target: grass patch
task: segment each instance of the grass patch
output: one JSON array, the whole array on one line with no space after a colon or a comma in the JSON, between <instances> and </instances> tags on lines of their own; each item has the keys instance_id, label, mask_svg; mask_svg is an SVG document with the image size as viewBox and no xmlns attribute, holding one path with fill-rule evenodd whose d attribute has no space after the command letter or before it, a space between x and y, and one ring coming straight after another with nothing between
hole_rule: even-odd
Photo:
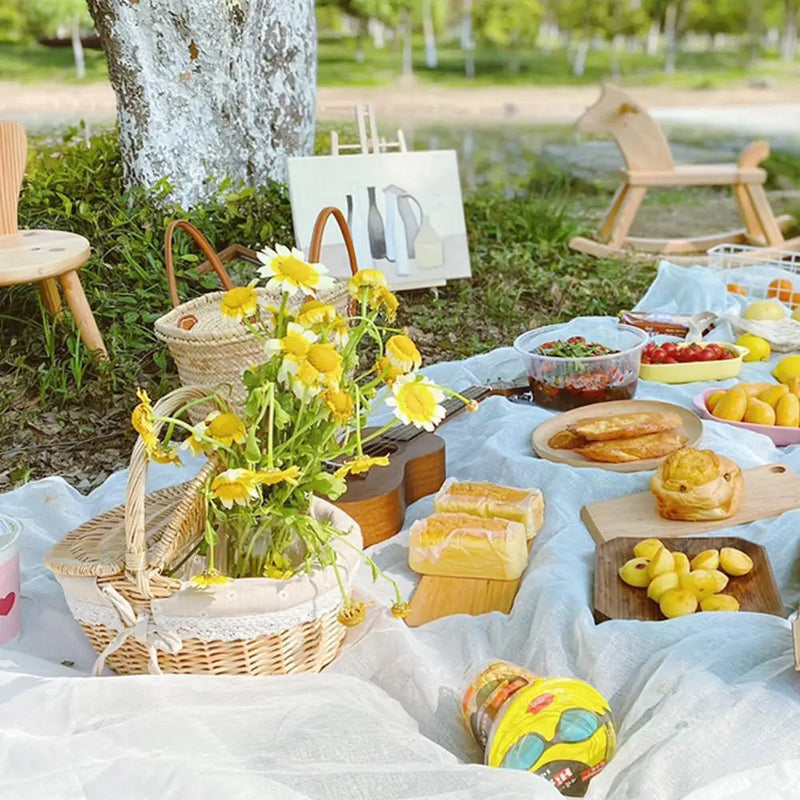
<instances>
[{"instance_id":1,"label":"grass patch","mask_svg":"<svg viewBox=\"0 0 800 800\"><path fill-rule=\"evenodd\" d=\"M37 44L16 44L2 43L0 47L0 80L16 81L25 83L44 82L79 83L89 83L107 80L108 76L105 55L103 51L84 49L86 78L80 82L76 76L72 47L47 47Z\"/></svg>"}]
</instances>

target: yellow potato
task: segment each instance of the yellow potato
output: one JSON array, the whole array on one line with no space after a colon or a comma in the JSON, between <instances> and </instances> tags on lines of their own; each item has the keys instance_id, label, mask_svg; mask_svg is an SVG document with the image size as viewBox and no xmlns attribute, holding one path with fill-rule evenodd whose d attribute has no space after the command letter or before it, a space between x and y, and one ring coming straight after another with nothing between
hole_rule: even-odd
<instances>
[{"instance_id":1,"label":"yellow potato","mask_svg":"<svg viewBox=\"0 0 800 800\"><path fill-rule=\"evenodd\" d=\"M703 598L700 602L700 609L705 612L718 611L739 611L740 606L737 600L730 595L718 594Z\"/></svg>"},{"instance_id":2,"label":"yellow potato","mask_svg":"<svg viewBox=\"0 0 800 800\"><path fill-rule=\"evenodd\" d=\"M712 393L708 398L706 402L706 406L710 412L713 412L715 407L719 401L726 394L726 390L719 390Z\"/></svg>"},{"instance_id":3,"label":"yellow potato","mask_svg":"<svg viewBox=\"0 0 800 800\"><path fill-rule=\"evenodd\" d=\"M746 409L743 420L748 423L771 426L775 424L776 418L775 410L771 406L764 402L755 398L750 398L747 403Z\"/></svg>"},{"instance_id":4,"label":"yellow potato","mask_svg":"<svg viewBox=\"0 0 800 800\"><path fill-rule=\"evenodd\" d=\"M751 382L749 383L741 383L736 387L742 390L748 398L751 397L755 397L762 392L772 387L774 384L770 382Z\"/></svg>"},{"instance_id":5,"label":"yellow potato","mask_svg":"<svg viewBox=\"0 0 800 800\"><path fill-rule=\"evenodd\" d=\"M717 569L719 565L719 551L716 549L707 549L698 554L691 560L690 565L692 570L702 569L712 571Z\"/></svg>"},{"instance_id":6,"label":"yellow potato","mask_svg":"<svg viewBox=\"0 0 800 800\"><path fill-rule=\"evenodd\" d=\"M660 574L667 572L673 572L675 564L673 554L662 545L655 553L648 565L648 575L651 580Z\"/></svg>"},{"instance_id":7,"label":"yellow potato","mask_svg":"<svg viewBox=\"0 0 800 800\"><path fill-rule=\"evenodd\" d=\"M748 398L741 386L730 389L717 403L713 411L713 416L726 420L738 422L742 420L747 409Z\"/></svg>"},{"instance_id":8,"label":"yellow potato","mask_svg":"<svg viewBox=\"0 0 800 800\"><path fill-rule=\"evenodd\" d=\"M655 538L649 538L640 541L634 546L633 551L635 557L642 557L648 559L652 559L658 549L663 546L662 542Z\"/></svg>"},{"instance_id":9,"label":"yellow potato","mask_svg":"<svg viewBox=\"0 0 800 800\"><path fill-rule=\"evenodd\" d=\"M618 571L619 577L627 584L634 587L641 588L647 587L650 580L648 575L647 568L649 561L647 558L634 558L627 561Z\"/></svg>"},{"instance_id":10,"label":"yellow potato","mask_svg":"<svg viewBox=\"0 0 800 800\"><path fill-rule=\"evenodd\" d=\"M647 591L647 595L649 599L659 602L660 598L666 591L679 588L679 576L674 572L666 572L658 575L650 582Z\"/></svg>"},{"instance_id":11,"label":"yellow potato","mask_svg":"<svg viewBox=\"0 0 800 800\"><path fill-rule=\"evenodd\" d=\"M728 547L720 549L720 569L729 575L734 576L741 576L750 572L753 567L753 561L747 554L736 548Z\"/></svg>"},{"instance_id":12,"label":"yellow potato","mask_svg":"<svg viewBox=\"0 0 800 800\"><path fill-rule=\"evenodd\" d=\"M702 569L692 570L688 575L681 576L680 581L680 588L692 592L699 600L715 593L717 585L717 581L712 572Z\"/></svg>"},{"instance_id":13,"label":"yellow potato","mask_svg":"<svg viewBox=\"0 0 800 800\"><path fill-rule=\"evenodd\" d=\"M698 601L695 595L690 591L679 588L666 591L660 598L659 605L662 614L669 619L694 613L698 607Z\"/></svg>"},{"instance_id":14,"label":"yellow potato","mask_svg":"<svg viewBox=\"0 0 800 800\"><path fill-rule=\"evenodd\" d=\"M768 389L758 394L757 399L770 405L773 409L776 408L778 401L785 395L789 393L789 387L784 384L777 384L772 386Z\"/></svg>"},{"instance_id":15,"label":"yellow potato","mask_svg":"<svg viewBox=\"0 0 800 800\"><path fill-rule=\"evenodd\" d=\"M729 577L719 569L711 570L711 573L714 577L716 581L716 593L722 592L725 589L729 582Z\"/></svg>"},{"instance_id":16,"label":"yellow potato","mask_svg":"<svg viewBox=\"0 0 800 800\"><path fill-rule=\"evenodd\" d=\"M798 427L800 424L800 398L793 393L789 393L780 398L776 406L776 425L784 427Z\"/></svg>"},{"instance_id":17,"label":"yellow potato","mask_svg":"<svg viewBox=\"0 0 800 800\"><path fill-rule=\"evenodd\" d=\"M683 552L674 552L673 555L675 567L674 570L679 577L690 572L690 563L688 557Z\"/></svg>"}]
</instances>

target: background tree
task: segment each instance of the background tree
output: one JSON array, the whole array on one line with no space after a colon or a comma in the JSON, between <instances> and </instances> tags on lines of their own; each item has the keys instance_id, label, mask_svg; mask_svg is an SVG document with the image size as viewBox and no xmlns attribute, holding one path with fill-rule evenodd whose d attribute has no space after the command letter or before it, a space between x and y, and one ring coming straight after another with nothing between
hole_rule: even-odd
<instances>
[{"instance_id":1,"label":"background tree","mask_svg":"<svg viewBox=\"0 0 800 800\"><path fill-rule=\"evenodd\" d=\"M116 93L122 155L126 184L150 187L166 176L172 187L172 197L187 208L210 195L225 177L255 186L286 178L286 156L310 155L313 149L315 109L316 34L313 0L153 0L135 3L130 0L89 0L89 6L108 59L110 79Z\"/></svg>"},{"instance_id":2,"label":"background tree","mask_svg":"<svg viewBox=\"0 0 800 800\"><path fill-rule=\"evenodd\" d=\"M76 74L79 79L83 79L86 75L84 54L81 38L81 27L91 27L92 21L87 9L86 0L26 0L24 8L28 18L28 26L38 35L56 35L60 33L60 29L65 28L69 30L72 45Z\"/></svg>"},{"instance_id":3,"label":"background tree","mask_svg":"<svg viewBox=\"0 0 800 800\"><path fill-rule=\"evenodd\" d=\"M25 17L22 11L20 0L0 0L0 43L15 43L21 41L25 36Z\"/></svg>"},{"instance_id":4,"label":"background tree","mask_svg":"<svg viewBox=\"0 0 800 800\"><path fill-rule=\"evenodd\" d=\"M543 11L539 0L476 0L473 10L473 26L477 41L482 44L488 44L497 48L508 48L515 51L524 45L535 45L538 37ZM512 56L511 70L515 72L518 68L518 60Z\"/></svg>"}]
</instances>

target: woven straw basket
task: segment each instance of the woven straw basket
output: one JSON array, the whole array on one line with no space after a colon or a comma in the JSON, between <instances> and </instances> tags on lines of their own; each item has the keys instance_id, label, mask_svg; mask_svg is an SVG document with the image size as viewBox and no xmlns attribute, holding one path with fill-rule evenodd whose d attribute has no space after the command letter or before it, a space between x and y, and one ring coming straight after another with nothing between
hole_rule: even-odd
<instances>
[{"instance_id":1,"label":"woven straw basket","mask_svg":"<svg viewBox=\"0 0 800 800\"><path fill-rule=\"evenodd\" d=\"M261 578L234 579L226 584L200 589L192 587L187 579L203 567L192 554L204 530L205 506L198 489L219 466L210 460L192 481L145 495L147 462L141 437L133 448L126 491L126 505L110 511L72 531L46 555L45 562L61 584L68 605L98 653L95 675L107 664L120 675L152 672L268 675L319 671L334 659L346 631L336 618L343 602L334 571L330 567L284 580ZM338 566L346 586L351 585L359 565L362 542L360 528L348 515L328 502L314 498L311 514L329 520L346 535L334 542ZM169 394L154 405L156 416L170 414L187 402L205 396L203 387L184 387Z\"/></svg>"},{"instance_id":2,"label":"woven straw basket","mask_svg":"<svg viewBox=\"0 0 800 800\"><path fill-rule=\"evenodd\" d=\"M219 257L199 230L185 220L171 222L165 233L165 259L173 310L155 321L156 337L167 344L175 362L182 385L216 388L230 400L233 410L241 413L247 394L241 375L247 368L262 361L264 356L263 345L237 320L223 316L220 310L220 302L223 292L210 293L184 303L180 303L174 269L173 236L177 227L187 231L198 245L219 277L225 291L234 287ZM342 231L352 275L358 270L354 248L347 224L340 210L333 207L326 207L317 218L308 255L310 261L315 262L320 257L324 227L332 215ZM346 281L337 281L333 289L319 295L320 299L334 306L340 314L347 315L350 305ZM277 305L280 299L279 294L258 288L259 302L265 314L267 305ZM212 408L208 403L191 408L188 415L195 422L203 419ZM306 297L297 294L290 299L289 308L298 307Z\"/></svg>"}]
</instances>

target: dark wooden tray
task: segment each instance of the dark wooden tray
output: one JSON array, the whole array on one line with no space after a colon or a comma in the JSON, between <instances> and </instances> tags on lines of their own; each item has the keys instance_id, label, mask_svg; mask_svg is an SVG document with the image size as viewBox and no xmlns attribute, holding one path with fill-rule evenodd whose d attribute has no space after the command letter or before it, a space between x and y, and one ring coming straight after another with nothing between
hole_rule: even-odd
<instances>
[{"instance_id":1,"label":"dark wooden tray","mask_svg":"<svg viewBox=\"0 0 800 800\"><path fill-rule=\"evenodd\" d=\"M618 568L633 556L633 546L645 537L617 537L597 545L594 592L594 616L597 623L613 619L628 619L664 621L658 605L647 597L646 588L635 588L624 583L618 576ZM660 538L669 550L683 552L691 559L703 550L727 547L735 547L748 554L754 562L754 568L745 576L731 578L724 592L736 598L742 611L766 613L782 617L786 616L766 551L762 546L738 537L683 537Z\"/></svg>"}]
</instances>

